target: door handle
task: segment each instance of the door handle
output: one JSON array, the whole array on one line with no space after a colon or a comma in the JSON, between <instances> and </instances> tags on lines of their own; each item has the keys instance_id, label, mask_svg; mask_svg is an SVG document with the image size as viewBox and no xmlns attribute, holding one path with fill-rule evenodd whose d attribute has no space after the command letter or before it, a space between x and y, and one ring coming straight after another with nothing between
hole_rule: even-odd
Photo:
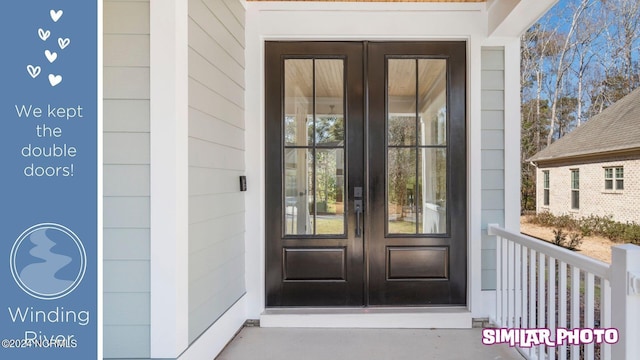
<instances>
[{"instance_id":1,"label":"door handle","mask_svg":"<svg viewBox=\"0 0 640 360\"><path fill-rule=\"evenodd\" d=\"M357 237L362 237L362 233L361 218L363 211L363 200L354 200L354 206L356 218L356 222L355 235Z\"/></svg>"}]
</instances>

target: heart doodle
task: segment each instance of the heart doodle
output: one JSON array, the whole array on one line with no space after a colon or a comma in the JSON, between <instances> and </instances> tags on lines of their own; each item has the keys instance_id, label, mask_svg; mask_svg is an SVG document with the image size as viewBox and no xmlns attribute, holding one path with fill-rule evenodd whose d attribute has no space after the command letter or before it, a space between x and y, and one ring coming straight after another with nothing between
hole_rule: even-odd
<instances>
[{"instance_id":1,"label":"heart doodle","mask_svg":"<svg viewBox=\"0 0 640 360\"><path fill-rule=\"evenodd\" d=\"M70 39L68 38L58 38L58 44L60 48L61 49L65 49L70 43Z\"/></svg>"},{"instance_id":2,"label":"heart doodle","mask_svg":"<svg viewBox=\"0 0 640 360\"><path fill-rule=\"evenodd\" d=\"M40 73L41 71L41 67L39 66L28 65L27 68L27 70L30 76L35 79Z\"/></svg>"},{"instance_id":3,"label":"heart doodle","mask_svg":"<svg viewBox=\"0 0 640 360\"><path fill-rule=\"evenodd\" d=\"M62 82L62 76L60 75L49 74L48 78L50 83L52 87L54 87L60 83Z\"/></svg>"},{"instance_id":4,"label":"heart doodle","mask_svg":"<svg viewBox=\"0 0 640 360\"><path fill-rule=\"evenodd\" d=\"M45 41L49 38L51 33L49 32L51 31L47 30L46 31L41 28L38 29L38 34L41 39L41 40Z\"/></svg>"},{"instance_id":5,"label":"heart doodle","mask_svg":"<svg viewBox=\"0 0 640 360\"><path fill-rule=\"evenodd\" d=\"M51 19L55 22L56 22L60 19L63 14L63 11L61 10L56 11L52 9L51 11L50 9L50 13Z\"/></svg>"},{"instance_id":6,"label":"heart doodle","mask_svg":"<svg viewBox=\"0 0 640 360\"><path fill-rule=\"evenodd\" d=\"M58 55L57 54L56 52L52 52L48 50L46 50L45 53L45 55L47 59L50 63L52 63L56 60Z\"/></svg>"}]
</instances>

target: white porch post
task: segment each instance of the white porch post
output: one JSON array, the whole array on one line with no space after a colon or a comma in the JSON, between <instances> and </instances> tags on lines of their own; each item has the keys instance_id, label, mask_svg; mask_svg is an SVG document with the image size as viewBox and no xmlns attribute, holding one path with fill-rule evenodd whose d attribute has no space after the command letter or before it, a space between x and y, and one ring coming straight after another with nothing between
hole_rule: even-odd
<instances>
[{"instance_id":1,"label":"white porch post","mask_svg":"<svg viewBox=\"0 0 640 360\"><path fill-rule=\"evenodd\" d=\"M188 2L181 0L150 1L150 4L150 149L151 158L150 173L150 223L151 227L150 264L150 348L151 358L177 358L188 346Z\"/></svg>"},{"instance_id":2,"label":"white porch post","mask_svg":"<svg viewBox=\"0 0 640 360\"><path fill-rule=\"evenodd\" d=\"M521 207L520 199L521 177L521 153L520 149L521 135L521 118L520 79L521 63L520 56L520 37L504 39L504 55L505 65L504 76L505 80L504 89L504 144L505 148L504 155L504 170L505 182L504 186L505 212L505 228L514 231L519 231Z\"/></svg>"},{"instance_id":3,"label":"white porch post","mask_svg":"<svg viewBox=\"0 0 640 360\"><path fill-rule=\"evenodd\" d=\"M611 309L612 326L619 330L620 339L618 343L611 346L612 359L636 359L640 352L640 310L640 247L632 244L625 244L612 247L611 278L611 296L612 300Z\"/></svg>"}]
</instances>

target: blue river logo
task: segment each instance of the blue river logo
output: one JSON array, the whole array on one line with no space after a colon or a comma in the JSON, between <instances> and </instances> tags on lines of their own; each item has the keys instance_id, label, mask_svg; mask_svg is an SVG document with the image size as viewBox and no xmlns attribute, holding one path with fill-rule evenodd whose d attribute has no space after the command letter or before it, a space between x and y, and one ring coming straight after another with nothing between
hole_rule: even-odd
<instances>
[{"instance_id":1,"label":"blue river logo","mask_svg":"<svg viewBox=\"0 0 640 360\"><path fill-rule=\"evenodd\" d=\"M49 300L61 298L72 292L81 282L86 269L86 253L83 245L77 235L67 228L61 225L52 223L46 223L33 226L22 233L12 247L10 262L11 270L13 277L19 287L28 294L38 299Z\"/></svg>"}]
</instances>

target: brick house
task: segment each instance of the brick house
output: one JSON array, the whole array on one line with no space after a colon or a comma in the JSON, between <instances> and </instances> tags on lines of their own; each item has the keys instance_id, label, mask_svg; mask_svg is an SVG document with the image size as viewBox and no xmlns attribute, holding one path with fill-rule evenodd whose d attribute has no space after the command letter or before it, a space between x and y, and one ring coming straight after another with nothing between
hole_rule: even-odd
<instances>
[{"instance_id":1,"label":"brick house","mask_svg":"<svg viewBox=\"0 0 640 360\"><path fill-rule=\"evenodd\" d=\"M537 167L537 183L536 200L538 213L548 211L556 215L569 214L579 217L594 215L604 216L611 215L615 220L623 222L640 222L640 209L637 205L640 201L640 88L632 92L578 128L528 159Z\"/></svg>"}]
</instances>

